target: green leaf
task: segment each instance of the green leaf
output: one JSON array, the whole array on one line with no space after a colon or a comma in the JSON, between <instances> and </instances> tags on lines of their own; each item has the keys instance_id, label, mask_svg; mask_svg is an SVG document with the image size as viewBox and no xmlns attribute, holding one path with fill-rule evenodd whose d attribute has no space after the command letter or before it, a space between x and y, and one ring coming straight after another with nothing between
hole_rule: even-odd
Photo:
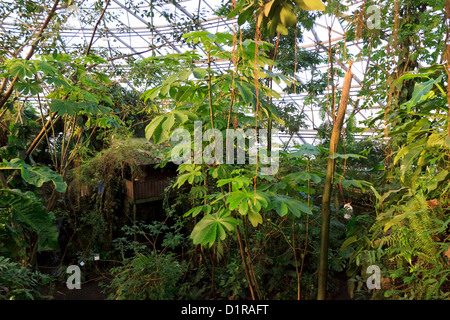
<instances>
[{"instance_id":1,"label":"green leaf","mask_svg":"<svg viewBox=\"0 0 450 320\"><path fill-rule=\"evenodd\" d=\"M178 73L178 79L182 81L184 81L191 75L191 71L189 70L184 70L186 71L182 71Z\"/></svg>"},{"instance_id":2,"label":"green leaf","mask_svg":"<svg viewBox=\"0 0 450 320\"><path fill-rule=\"evenodd\" d=\"M251 4L243 10L239 15L237 21L239 25L240 26L244 24L252 15L254 13L254 9L252 4Z\"/></svg>"},{"instance_id":3,"label":"green leaf","mask_svg":"<svg viewBox=\"0 0 450 320\"><path fill-rule=\"evenodd\" d=\"M296 15L293 11L293 7L291 4L287 3L282 7L280 14L280 19L282 24L286 27L292 27L296 25L297 19Z\"/></svg>"},{"instance_id":4,"label":"green leaf","mask_svg":"<svg viewBox=\"0 0 450 320\"><path fill-rule=\"evenodd\" d=\"M150 99L151 100L155 99L159 93L160 89L161 91L161 86L157 86L159 87L155 87L144 92L140 97L140 99L144 99L144 103L145 102Z\"/></svg>"},{"instance_id":5,"label":"green leaf","mask_svg":"<svg viewBox=\"0 0 450 320\"><path fill-rule=\"evenodd\" d=\"M111 108L104 106L98 104L93 102L78 102L78 103L80 107L80 113L88 115L108 114L111 110Z\"/></svg>"},{"instance_id":6,"label":"green leaf","mask_svg":"<svg viewBox=\"0 0 450 320\"><path fill-rule=\"evenodd\" d=\"M175 120L181 124L183 124L187 122L188 121L193 121L198 120L198 116L194 113L190 111L186 110L176 109L171 112L175 115Z\"/></svg>"},{"instance_id":7,"label":"green leaf","mask_svg":"<svg viewBox=\"0 0 450 320\"><path fill-rule=\"evenodd\" d=\"M176 183L175 182L174 186L175 188L178 184L178 188L179 188L189 179L190 175L191 174L187 173L185 174L184 174L178 177Z\"/></svg>"},{"instance_id":8,"label":"green leaf","mask_svg":"<svg viewBox=\"0 0 450 320\"><path fill-rule=\"evenodd\" d=\"M186 212L183 216L184 217L188 217L186 216L192 215L192 217L193 217L197 216L201 211L202 213L203 206L197 206L193 208Z\"/></svg>"},{"instance_id":9,"label":"green leaf","mask_svg":"<svg viewBox=\"0 0 450 320\"><path fill-rule=\"evenodd\" d=\"M445 140L445 144L449 149L450 147L450 137L446 137Z\"/></svg>"},{"instance_id":10,"label":"green leaf","mask_svg":"<svg viewBox=\"0 0 450 320\"><path fill-rule=\"evenodd\" d=\"M284 35L288 35L288 29L282 24L277 24L276 29L276 31L280 32L280 34Z\"/></svg>"},{"instance_id":11,"label":"green leaf","mask_svg":"<svg viewBox=\"0 0 450 320\"><path fill-rule=\"evenodd\" d=\"M389 135L392 136L397 134L402 133L408 132L414 127L415 123L414 121L409 121L404 124L400 126L396 127L396 129L392 131L389 132Z\"/></svg>"},{"instance_id":12,"label":"green leaf","mask_svg":"<svg viewBox=\"0 0 450 320\"><path fill-rule=\"evenodd\" d=\"M48 77L44 77L45 81L49 84L52 84L56 87L54 88L59 88L63 87L66 88L70 88L71 86L69 82L63 76L59 75L58 76Z\"/></svg>"},{"instance_id":13,"label":"green leaf","mask_svg":"<svg viewBox=\"0 0 450 320\"><path fill-rule=\"evenodd\" d=\"M4 159L2 164L0 164L0 169L20 169L22 178L28 183L32 184L40 188L44 183L48 182L52 182L55 186L55 190L58 192L65 192L67 187L67 183L63 181L63 177L54 171L47 167L37 166L31 166L26 163L21 159L15 158L8 162L8 161Z\"/></svg>"},{"instance_id":14,"label":"green leaf","mask_svg":"<svg viewBox=\"0 0 450 320\"><path fill-rule=\"evenodd\" d=\"M248 212L249 207L248 203L248 199L247 201L242 201L239 206L239 210L238 210L241 215L246 215Z\"/></svg>"},{"instance_id":15,"label":"green leaf","mask_svg":"<svg viewBox=\"0 0 450 320\"><path fill-rule=\"evenodd\" d=\"M159 134L157 136L155 131L155 133L154 140L156 144L160 144L161 143L169 140L170 134L169 134L175 122L175 118L173 113L168 113L160 126L161 130L157 133Z\"/></svg>"},{"instance_id":16,"label":"green leaf","mask_svg":"<svg viewBox=\"0 0 450 320\"><path fill-rule=\"evenodd\" d=\"M408 110L408 112L411 108L411 107L416 105L422 98L423 97L428 94L433 87L435 83L439 83L442 78L442 76L441 76L437 79L431 79L427 81L422 83L418 82L415 83L414 90L412 94L412 98L407 102Z\"/></svg>"},{"instance_id":17,"label":"green leaf","mask_svg":"<svg viewBox=\"0 0 450 320\"><path fill-rule=\"evenodd\" d=\"M40 187L46 182L52 182L55 186L55 190L58 192L65 192L67 187L66 183L63 181L62 176L58 174L49 168L45 167L23 167L21 170L22 177L29 183L34 185Z\"/></svg>"},{"instance_id":18,"label":"green leaf","mask_svg":"<svg viewBox=\"0 0 450 320\"><path fill-rule=\"evenodd\" d=\"M280 24L281 26L283 25L279 23L280 21L280 17L279 13L281 10L281 6L277 6L279 7L274 10L273 18L269 21L267 25L268 33L270 35L274 34ZM281 31L280 32L281 34Z\"/></svg>"},{"instance_id":19,"label":"green leaf","mask_svg":"<svg viewBox=\"0 0 450 320\"><path fill-rule=\"evenodd\" d=\"M288 213L286 209L290 212L296 217L300 217L302 213L312 214L311 208L305 203L301 201L286 195L274 195L271 200L271 206L268 208L273 208L280 216L284 216Z\"/></svg>"},{"instance_id":20,"label":"green leaf","mask_svg":"<svg viewBox=\"0 0 450 320\"><path fill-rule=\"evenodd\" d=\"M74 116L73 115L81 110L81 104L75 101L69 100L55 99L54 98L50 104L50 108L53 112L57 112L60 116L66 114L70 116Z\"/></svg>"},{"instance_id":21,"label":"green leaf","mask_svg":"<svg viewBox=\"0 0 450 320\"><path fill-rule=\"evenodd\" d=\"M444 138L443 134L439 133L432 133L427 139L426 146L428 147L432 147L438 145L440 146L444 144Z\"/></svg>"},{"instance_id":22,"label":"green leaf","mask_svg":"<svg viewBox=\"0 0 450 320\"><path fill-rule=\"evenodd\" d=\"M200 79L204 79L207 73L207 71L206 69L197 67L193 69L193 74L195 78Z\"/></svg>"},{"instance_id":23,"label":"green leaf","mask_svg":"<svg viewBox=\"0 0 450 320\"><path fill-rule=\"evenodd\" d=\"M339 180L335 181L336 184L341 183L343 187L347 188L351 186L361 189L364 193L365 191L363 184L367 186L370 186L370 183L367 182L362 180L356 180L352 179L346 180L348 179L342 179L344 180Z\"/></svg>"},{"instance_id":24,"label":"green leaf","mask_svg":"<svg viewBox=\"0 0 450 320\"><path fill-rule=\"evenodd\" d=\"M258 191L255 193L254 191L250 191L251 195L250 194L250 198L256 199L256 204L257 203L261 204L264 208L267 208L269 204L268 198L265 193ZM252 200L252 203L255 203L255 201ZM258 209L257 211L259 211Z\"/></svg>"},{"instance_id":25,"label":"green leaf","mask_svg":"<svg viewBox=\"0 0 450 320\"><path fill-rule=\"evenodd\" d=\"M212 209L212 206L210 204L207 204L203 205L202 209L205 214L210 214Z\"/></svg>"},{"instance_id":26,"label":"green leaf","mask_svg":"<svg viewBox=\"0 0 450 320\"><path fill-rule=\"evenodd\" d=\"M340 249L341 251L345 251L351 244L357 241L358 241L358 239L357 235L353 235L345 240L342 244Z\"/></svg>"},{"instance_id":27,"label":"green leaf","mask_svg":"<svg viewBox=\"0 0 450 320\"><path fill-rule=\"evenodd\" d=\"M0 209L6 209L11 211L15 220L17 220L29 227L39 236L38 241L38 251L49 250L53 250L58 249L58 231L54 222L54 218L52 214L46 212L45 207L31 194L26 194L16 190L8 190L0 189Z\"/></svg>"},{"instance_id":28,"label":"green leaf","mask_svg":"<svg viewBox=\"0 0 450 320\"><path fill-rule=\"evenodd\" d=\"M106 85L107 85L113 82L112 81L108 75L100 72L94 72L95 77L99 80L98 81Z\"/></svg>"},{"instance_id":29,"label":"green leaf","mask_svg":"<svg viewBox=\"0 0 450 320\"><path fill-rule=\"evenodd\" d=\"M278 206L276 208L277 213L282 217L288 214L289 210L288 205L284 202L281 201L277 202Z\"/></svg>"},{"instance_id":30,"label":"green leaf","mask_svg":"<svg viewBox=\"0 0 450 320\"><path fill-rule=\"evenodd\" d=\"M36 70L34 66L28 61L24 60L16 60L11 66L8 71L12 76L16 76L21 80L22 80L27 77L28 78L32 78L36 72Z\"/></svg>"},{"instance_id":31,"label":"green leaf","mask_svg":"<svg viewBox=\"0 0 450 320\"><path fill-rule=\"evenodd\" d=\"M124 123L116 116L112 117L104 116L99 119L98 118L97 124L99 128L118 128L120 127L119 123Z\"/></svg>"},{"instance_id":32,"label":"green leaf","mask_svg":"<svg viewBox=\"0 0 450 320\"><path fill-rule=\"evenodd\" d=\"M306 181L311 180L315 183L320 183L321 179L322 180L320 176L314 173L307 171L304 171L300 172L290 173L283 178L289 181L290 180L296 181L299 180Z\"/></svg>"},{"instance_id":33,"label":"green leaf","mask_svg":"<svg viewBox=\"0 0 450 320\"><path fill-rule=\"evenodd\" d=\"M264 5L264 13L266 17L268 17L271 10L273 3L274 5L275 0L273 0L269 2Z\"/></svg>"},{"instance_id":34,"label":"green leaf","mask_svg":"<svg viewBox=\"0 0 450 320\"><path fill-rule=\"evenodd\" d=\"M255 211L252 209L251 208L248 212L248 218L251 223L253 227L256 227L263 222L262 217L260 213Z\"/></svg>"},{"instance_id":35,"label":"green leaf","mask_svg":"<svg viewBox=\"0 0 450 320\"><path fill-rule=\"evenodd\" d=\"M174 73L169 76L162 82L162 86L165 87L163 86L167 86L171 87L170 86L174 81L178 79L179 73Z\"/></svg>"},{"instance_id":36,"label":"green leaf","mask_svg":"<svg viewBox=\"0 0 450 320\"><path fill-rule=\"evenodd\" d=\"M218 179L216 178L222 179L226 179L230 177L230 173L227 165L223 165L223 164L215 168L213 168L212 174L211 174L214 179Z\"/></svg>"},{"instance_id":37,"label":"green leaf","mask_svg":"<svg viewBox=\"0 0 450 320\"><path fill-rule=\"evenodd\" d=\"M402 86L398 86L405 80L412 79L418 77L426 78L429 79L429 76L434 72L430 72L428 73L406 73L404 74L394 82L393 86L395 86L400 89L401 87Z\"/></svg>"},{"instance_id":38,"label":"green leaf","mask_svg":"<svg viewBox=\"0 0 450 320\"><path fill-rule=\"evenodd\" d=\"M161 122L165 119L165 115L160 115L162 116L158 116L151 121L149 125L146 126L145 131L145 136L147 140L150 140L153 136L155 132L156 129L160 126Z\"/></svg>"},{"instance_id":39,"label":"green leaf","mask_svg":"<svg viewBox=\"0 0 450 320\"><path fill-rule=\"evenodd\" d=\"M334 159L339 158L346 159L350 158L361 159L359 158L367 159L367 157L361 155L355 154L343 154L335 153L331 155L330 154L329 158Z\"/></svg>"},{"instance_id":40,"label":"green leaf","mask_svg":"<svg viewBox=\"0 0 450 320\"><path fill-rule=\"evenodd\" d=\"M301 9L309 11L324 11L325 9L325 7L323 3L319 0L294 0L294 1Z\"/></svg>"},{"instance_id":41,"label":"green leaf","mask_svg":"<svg viewBox=\"0 0 450 320\"><path fill-rule=\"evenodd\" d=\"M160 89L159 94L162 96L166 96L170 89L171 88L170 85L165 85Z\"/></svg>"},{"instance_id":42,"label":"green leaf","mask_svg":"<svg viewBox=\"0 0 450 320\"><path fill-rule=\"evenodd\" d=\"M268 208L268 199L264 192L258 191L255 193L253 190L249 191L236 190L236 191L231 192L226 202L229 206L229 210L234 210L238 208L241 215L247 215L252 225L256 227L260 223L262 223L262 217L259 213L262 207Z\"/></svg>"},{"instance_id":43,"label":"green leaf","mask_svg":"<svg viewBox=\"0 0 450 320\"><path fill-rule=\"evenodd\" d=\"M247 201L247 194L244 192L240 190L232 192L226 201L229 205L229 209L231 210L235 210L239 206L242 201Z\"/></svg>"},{"instance_id":44,"label":"green leaf","mask_svg":"<svg viewBox=\"0 0 450 320\"><path fill-rule=\"evenodd\" d=\"M306 157L310 157L316 155L317 155L320 153L318 149L314 146L306 143L299 146L295 146L293 147L297 150L293 152L288 154L289 157L298 157L302 158L306 156Z\"/></svg>"},{"instance_id":45,"label":"green leaf","mask_svg":"<svg viewBox=\"0 0 450 320\"><path fill-rule=\"evenodd\" d=\"M94 102L92 103L98 104L99 102L97 98L90 92L86 90L82 90L82 92L81 93L84 99L85 100L89 102Z\"/></svg>"},{"instance_id":46,"label":"green leaf","mask_svg":"<svg viewBox=\"0 0 450 320\"><path fill-rule=\"evenodd\" d=\"M193 164L186 164L182 167L186 169L187 173L180 175L174 185L175 188L178 184L178 188L182 186L186 181L191 184L199 180L202 180L204 175L202 171L201 170L201 166L197 166Z\"/></svg>"},{"instance_id":47,"label":"green leaf","mask_svg":"<svg viewBox=\"0 0 450 320\"><path fill-rule=\"evenodd\" d=\"M47 62L43 61L35 61L34 63L35 67L38 71L42 71L45 75L49 76L56 75L57 73L57 69L53 66Z\"/></svg>"},{"instance_id":48,"label":"green leaf","mask_svg":"<svg viewBox=\"0 0 450 320\"><path fill-rule=\"evenodd\" d=\"M208 214L199 221L195 226L191 234L192 239L194 244L202 244L210 247L216 242L220 240L224 240L226 238L227 232L231 232L238 223L238 221L234 218L230 217L230 210L223 209L213 214Z\"/></svg>"},{"instance_id":49,"label":"green leaf","mask_svg":"<svg viewBox=\"0 0 450 320\"><path fill-rule=\"evenodd\" d=\"M447 177L449 173L449 171L444 169L445 170L441 170L432 180L432 183L428 185L427 190L429 192L430 192L438 188L438 184L442 181L446 180Z\"/></svg>"},{"instance_id":50,"label":"green leaf","mask_svg":"<svg viewBox=\"0 0 450 320\"><path fill-rule=\"evenodd\" d=\"M421 140L414 144L409 145L405 145L398 153L394 159L394 164L395 164L401 159L402 159L400 168L401 172L401 175L404 176L407 170L409 170L411 167L415 158L417 158L423 150L424 146L425 145L420 142L424 139L421 139Z\"/></svg>"},{"instance_id":51,"label":"green leaf","mask_svg":"<svg viewBox=\"0 0 450 320\"><path fill-rule=\"evenodd\" d=\"M238 84L238 88L241 93L241 95L243 98L246 104L248 104L252 102L253 98L253 94L251 90L251 89L244 85Z\"/></svg>"},{"instance_id":52,"label":"green leaf","mask_svg":"<svg viewBox=\"0 0 450 320\"><path fill-rule=\"evenodd\" d=\"M250 185L252 182L253 181L249 178L244 176L239 176L235 177L226 179L222 179L218 180L217 185L219 187L220 187L229 183L231 183L232 185L236 185L240 190L244 185L246 187Z\"/></svg>"},{"instance_id":53,"label":"green leaf","mask_svg":"<svg viewBox=\"0 0 450 320\"><path fill-rule=\"evenodd\" d=\"M18 81L14 84L14 88L26 95L31 94L31 95L35 95L38 93L42 92L42 89L39 82L32 80L27 79L26 81Z\"/></svg>"}]
</instances>

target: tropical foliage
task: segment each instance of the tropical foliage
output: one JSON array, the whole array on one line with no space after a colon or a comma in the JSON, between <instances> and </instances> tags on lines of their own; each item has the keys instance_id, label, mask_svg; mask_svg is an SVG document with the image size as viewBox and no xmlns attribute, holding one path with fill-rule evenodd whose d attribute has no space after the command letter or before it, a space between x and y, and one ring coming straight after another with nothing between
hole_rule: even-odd
<instances>
[{"instance_id":1,"label":"tropical foliage","mask_svg":"<svg viewBox=\"0 0 450 320\"><path fill-rule=\"evenodd\" d=\"M102 288L109 299L332 299L346 290L349 299L449 299L450 285L450 143L449 70L450 48L448 42L450 27L443 23L450 15L450 2L406 0L366 1L363 7L349 14L341 2L313 0L253 1L246 0L223 2L217 13L236 22L233 32L210 32L188 23L175 23L169 13L162 14L174 27L174 36L189 48L186 52L161 54L154 47L150 57L141 59L138 53L126 55L92 46L96 28L90 41L70 53L59 35L73 11L66 10L73 1L20 1L0 4L0 21L14 10L20 19L14 23L17 34L0 32L0 299L45 299L54 294L55 284L60 282L68 265L84 265L84 279L102 276ZM161 198L141 209L126 196L126 184L138 183L143 164L168 171L174 155L186 161L177 163L175 177L167 177ZM302 50L297 47L318 16L326 13L347 22L342 41L328 44L327 52ZM288 93L306 93L303 103L320 110L322 123L314 144L291 145L296 133L306 125L306 112L284 98ZM347 77L351 81L351 64L361 58L369 61L358 96L349 96L350 84L345 81L341 89L338 79L344 75L335 65L348 66ZM107 10L109 2L97 1L94 10L81 19L100 22L104 19L117 20ZM378 290L367 288L368 270L375 265L382 271ZM380 28L368 28L369 5L380 6ZM356 119L357 110L377 106L380 111L360 124ZM290 139L283 145L271 144L276 130L284 130ZM362 41L362 52L355 57L345 45L348 41ZM295 73L301 69L311 69L311 79L301 83ZM370 138L360 140L361 125L373 132ZM142 10L141 19L153 19L154 11ZM263 154L252 157L250 152L257 142ZM228 140L230 130L243 133L241 138ZM129 69L115 67L114 60L125 60ZM226 61L227 67L217 68L216 63ZM158 6L160 1L152 1L150 7ZM326 73L318 67L327 63Z\"/></svg>"}]
</instances>

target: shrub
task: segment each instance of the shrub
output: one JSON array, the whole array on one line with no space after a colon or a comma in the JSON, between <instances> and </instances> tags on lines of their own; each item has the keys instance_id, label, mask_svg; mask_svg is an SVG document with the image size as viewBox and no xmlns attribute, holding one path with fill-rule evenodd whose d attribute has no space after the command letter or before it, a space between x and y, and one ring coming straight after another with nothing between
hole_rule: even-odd
<instances>
[{"instance_id":1,"label":"shrub","mask_svg":"<svg viewBox=\"0 0 450 320\"><path fill-rule=\"evenodd\" d=\"M123 266L112 268L110 272L115 276L108 287L114 291L108 297L109 300L168 300L176 298L177 284L184 272L185 268L184 263L179 264L171 254L163 254L157 255L153 253L147 255L139 253L134 257L126 260Z\"/></svg>"},{"instance_id":2,"label":"shrub","mask_svg":"<svg viewBox=\"0 0 450 320\"><path fill-rule=\"evenodd\" d=\"M37 271L30 270L19 264L14 262L10 262L8 258L0 256L0 300L30 300L43 299L47 298L41 291L42 287L50 283L52 278Z\"/></svg>"}]
</instances>

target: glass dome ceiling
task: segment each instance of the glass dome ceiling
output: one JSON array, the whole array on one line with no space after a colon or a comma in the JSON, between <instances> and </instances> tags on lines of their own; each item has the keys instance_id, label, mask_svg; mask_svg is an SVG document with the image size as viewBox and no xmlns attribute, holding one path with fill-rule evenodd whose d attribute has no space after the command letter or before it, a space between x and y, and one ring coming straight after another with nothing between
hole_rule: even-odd
<instances>
[{"instance_id":1,"label":"glass dome ceiling","mask_svg":"<svg viewBox=\"0 0 450 320\"><path fill-rule=\"evenodd\" d=\"M69 52L91 44L91 51L106 52L110 62L116 68L127 68L126 57L132 56L143 59L155 55L163 55L169 53L180 53L189 49L181 40L183 33L195 30L205 30L211 32L233 32L237 21L216 15L217 9L223 4L210 0L159 1L143 0L109 0L103 1L81 0L57 7L58 16L63 18L50 23L62 25L62 29L58 34L60 40ZM303 50L312 50L322 53L322 57L327 57L329 46L344 45L352 56L357 58L362 49L362 43L358 41L346 41L346 20L327 14L322 14L317 17L313 27L309 30L302 29L302 41L297 43L297 48ZM318 105L304 102L308 92L290 94L283 92L283 88L274 83L274 89L280 92L282 98L277 101L295 105L299 112L304 113L306 125L290 138L292 143L314 143L318 129L323 120L330 119L330 114L324 116ZM357 124L377 112L382 103L369 108L358 108L360 98L358 94L365 74L367 61L355 59L351 69L354 74L351 91L351 104L348 108L348 114L354 114ZM20 29L25 29L32 34L36 33L45 21L48 12L35 13L33 21L23 21L19 12L14 10L14 1L7 0L11 5L11 12L4 14L0 24L1 32L13 36ZM297 70L296 77L300 83L306 83L312 79L311 70ZM348 1L342 4L347 6L349 14L360 7L364 1ZM337 57L333 64L334 68L339 68L345 73L347 66ZM326 73L330 65L330 61L316 67L323 73ZM227 62L217 62L212 66L219 69L227 66ZM340 90L344 76L338 78L336 89ZM360 137L371 135L373 131L366 128ZM279 137L282 141L286 141L288 134L280 133ZM45 1L48 5L48 11L57 2ZM323 94L330 95L332 88L328 87ZM124 78L124 85L129 85ZM47 42L52 37L47 37Z\"/></svg>"}]
</instances>

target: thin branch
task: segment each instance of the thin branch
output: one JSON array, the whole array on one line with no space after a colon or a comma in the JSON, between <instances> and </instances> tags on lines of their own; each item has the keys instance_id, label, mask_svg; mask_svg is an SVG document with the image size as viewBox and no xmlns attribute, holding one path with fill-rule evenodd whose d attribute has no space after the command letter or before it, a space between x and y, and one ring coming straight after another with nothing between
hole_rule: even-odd
<instances>
[{"instance_id":1,"label":"thin branch","mask_svg":"<svg viewBox=\"0 0 450 320\"><path fill-rule=\"evenodd\" d=\"M86 55L88 55L90 51L91 47L93 43L94 37L96 33L96 31L100 22L103 17L104 13L105 13L108 6L110 2L110 0L107 0L107 1L104 8L103 9L100 16L95 25L93 30L89 45L88 46L86 51Z\"/></svg>"}]
</instances>

